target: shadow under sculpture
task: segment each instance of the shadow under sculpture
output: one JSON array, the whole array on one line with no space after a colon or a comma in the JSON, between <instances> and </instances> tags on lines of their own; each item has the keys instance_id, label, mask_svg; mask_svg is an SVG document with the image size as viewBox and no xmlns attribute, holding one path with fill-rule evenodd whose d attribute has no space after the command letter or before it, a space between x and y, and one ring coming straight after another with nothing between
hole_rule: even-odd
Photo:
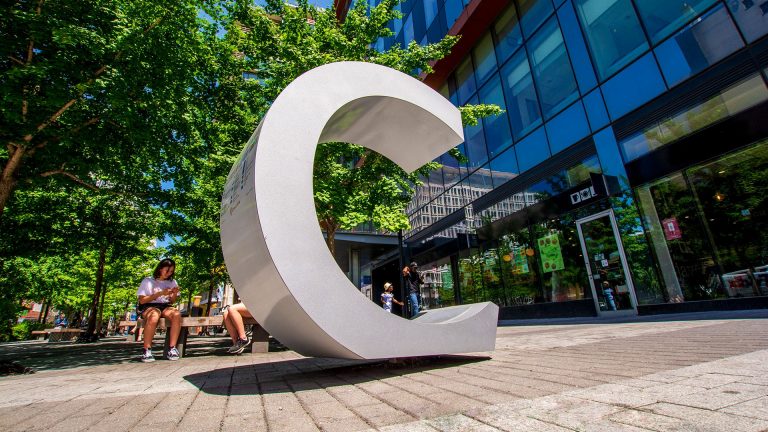
<instances>
[{"instance_id":1,"label":"shadow under sculpture","mask_svg":"<svg viewBox=\"0 0 768 432\"><path fill-rule=\"evenodd\" d=\"M409 173L464 141L459 110L442 96L416 79L386 67L361 62L339 62L318 67L298 77L276 99L248 142L229 174L222 199L220 225L225 261L234 286L254 318L273 336L302 355L351 359L376 359L490 351L494 349L499 307L490 302L457 306L432 310L410 321L390 314L362 295L342 272L329 252L318 226L313 197L313 160L318 143L335 141L355 143L385 155ZM383 328L396 338L381 338Z\"/></svg>"}]
</instances>

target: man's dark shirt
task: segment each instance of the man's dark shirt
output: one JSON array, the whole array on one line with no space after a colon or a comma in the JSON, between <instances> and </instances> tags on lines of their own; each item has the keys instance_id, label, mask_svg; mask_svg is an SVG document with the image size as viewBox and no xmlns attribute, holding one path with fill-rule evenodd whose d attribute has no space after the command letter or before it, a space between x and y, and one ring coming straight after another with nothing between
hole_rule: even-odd
<instances>
[{"instance_id":1,"label":"man's dark shirt","mask_svg":"<svg viewBox=\"0 0 768 432\"><path fill-rule=\"evenodd\" d=\"M421 276L417 270L410 269L409 274L405 277L406 285L409 289L409 293L418 293L420 292L419 288L422 282L421 280Z\"/></svg>"}]
</instances>

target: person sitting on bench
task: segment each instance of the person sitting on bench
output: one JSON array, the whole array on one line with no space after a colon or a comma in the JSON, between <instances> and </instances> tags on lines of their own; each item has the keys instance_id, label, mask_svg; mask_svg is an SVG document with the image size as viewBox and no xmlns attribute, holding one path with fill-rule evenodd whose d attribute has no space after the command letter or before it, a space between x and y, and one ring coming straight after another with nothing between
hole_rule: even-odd
<instances>
[{"instance_id":1,"label":"person sitting on bench","mask_svg":"<svg viewBox=\"0 0 768 432\"><path fill-rule=\"evenodd\" d=\"M223 322L232 340L233 344L226 352L233 354L241 354L248 346L251 342L246 335L243 320L245 318L251 318L253 317L242 302L226 307L223 313Z\"/></svg>"},{"instance_id":2,"label":"person sitting on bench","mask_svg":"<svg viewBox=\"0 0 768 432\"><path fill-rule=\"evenodd\" d=\"M143 333L143 353L141 357L141 362L151 362L155 360L151 350L152 342L160 317L164 318L169 326L170 337L168 350L165 354L167 359L173 361L178 360L180 356L176 347L181 328L181 313L172 306L179 294L179 288L177 283L173 278L175 271L175 262L167 258L160 261L154 270L153 277L144 278L138 290L138 303L137 311L144 320Z\"/></svg>"}]
</instances>

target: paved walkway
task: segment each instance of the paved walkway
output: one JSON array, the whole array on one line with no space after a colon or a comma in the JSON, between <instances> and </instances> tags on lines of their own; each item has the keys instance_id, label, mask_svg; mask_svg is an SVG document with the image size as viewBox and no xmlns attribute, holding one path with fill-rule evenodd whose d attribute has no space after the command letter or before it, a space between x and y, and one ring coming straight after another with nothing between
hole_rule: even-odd
<instances>
[{"instance_id":1,"label":"paved walkway","mask_svg":"<svg viewBox=\"0 0 768 432\"><path fill-rule=\"evenodd\" d=\"M768 431L768 310L701 315L653 317L637 321L564 321L554 325L527 322L498 328L496 352L464 356L448 356L403 363L365 362L304 358L289 350L233 357L217 353L226 345L226 339L201 339L190 348L189 356L178 362L160 361L146 365L131 359L138 354L138 345L115 340L88 345L30 343L0 345L0 359L11 359L38 369L37 374L0 377L0 430L25 431L45 430L142 431L271 431L500 431ZM396 343L397 337L382 332L382 339Z\"/></svg>"}]
</instances>

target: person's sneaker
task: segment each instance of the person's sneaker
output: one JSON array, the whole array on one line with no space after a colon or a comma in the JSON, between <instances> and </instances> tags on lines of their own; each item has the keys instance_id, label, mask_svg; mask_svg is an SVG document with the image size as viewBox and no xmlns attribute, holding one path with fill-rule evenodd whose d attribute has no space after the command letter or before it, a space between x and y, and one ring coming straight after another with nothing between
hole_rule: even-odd
<instances>
[{"instance_id":1,"label":"person's sneaker","mask_svg":"<svg viewBox=\"0 0 768 432\"><path fill-rule=\"evenodd\" d=\"M180 355L176 347L171 347L168 351L166 357L168 360L173 361L179 360L180 356Z\"/></svg>"},{"instance_id":2,"label":"person's sneaker","mask_svg":"<svg viewBox=\"0 0 768 432\"><path fill-rule=\"evenodd\" d=\"M233 345L227 349L227 353L233 354L236 353L239 348L239 341L234 343L233 344Z\"/></svg>"},{"instance_id":3,"label":"person's sneaker","mask_svg":"<svg viewBox=\"0 0 768 432\"><path fill-rule=\"evenodd\" d=\"M232 350L232 354L241 354L248 346L251 342L250 339L245 338L247 339L239 339L236 345L237 348L233 351Z\"/></svg>"},{"instance_id":4,"label":"person's sneaker","mask_svg":"<svg viewBox=\"0 0 768 432\"><path fill-rule=\"evenodd\" d=\"M154 362L155 358L153 357L151 349L144 349L142 355L140 359L141 361L146 363L149 362Z\"/></svg>"}]
</instances>

